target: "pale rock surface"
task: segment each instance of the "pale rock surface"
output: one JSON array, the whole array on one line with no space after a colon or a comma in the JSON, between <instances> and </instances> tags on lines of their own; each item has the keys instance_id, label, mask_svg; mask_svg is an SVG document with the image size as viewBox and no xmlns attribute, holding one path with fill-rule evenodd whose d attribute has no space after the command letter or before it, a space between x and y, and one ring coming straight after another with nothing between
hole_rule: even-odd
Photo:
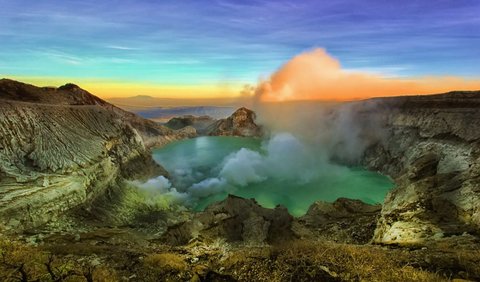
<instances>
[{"instance_id":1,"label":"pale rock surface","mask_svg":"<svg viewBox=\"0 0 480 282\"><path fill-rule=\"evenodd\" d=\"M362 162L367 167L391 176L395 181L397 187L386 196L374 238L375 242L389 244L416 243L466 233L479 234L480 225L480 92L452 92L446 94L422 96L384 98L370 100L368 110L359 110L356 118L375 118L381 121L385 137L372 145L364 154ZM359 102L358 109L367 108Z\"/></svg>"}]
</instances>

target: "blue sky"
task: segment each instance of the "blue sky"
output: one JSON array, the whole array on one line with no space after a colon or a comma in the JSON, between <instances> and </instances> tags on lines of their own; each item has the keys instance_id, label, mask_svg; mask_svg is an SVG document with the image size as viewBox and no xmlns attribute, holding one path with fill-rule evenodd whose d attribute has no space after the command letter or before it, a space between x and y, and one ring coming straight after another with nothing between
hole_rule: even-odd
<instances>
[{"instance_id":1,"label":"blue sky","mask_svg":"<svg viewBox=\"0 0 480 282\"><path fill-rule=\"evenodd\" d=\"M362 1L345 0L333 1L276 1L190 0L182 1L108 0L104 1L0 0L0 75L21 77L77 78L179 85L223 83L255 83L259 77L268 75L292 57L302 52L321 46L341 62L343 68L372 72L395 77L450 75L472 78L480 78L480 1L451 0L385 1L376 0Z\"/></svg>"}]
</instances>

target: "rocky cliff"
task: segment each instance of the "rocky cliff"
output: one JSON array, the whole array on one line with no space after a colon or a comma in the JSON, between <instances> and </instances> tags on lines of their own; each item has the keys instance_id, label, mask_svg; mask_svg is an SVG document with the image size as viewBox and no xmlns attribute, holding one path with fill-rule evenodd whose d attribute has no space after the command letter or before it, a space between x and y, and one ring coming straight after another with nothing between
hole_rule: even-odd
<instances>
[{"instance_id":1,"label":"rocky cliff","mask_svg":"<svg viewBox=\"0 0 480 282\"><path fill-rule=\"evenodd\" d=\"M170 119L165 125L172 129L184 129L192 126L196 131L198 135L223 136L259 137L263 135L263 131L261 127L255 123L256 117L255 112L244 107L238 109L230 116L228 118L216 120L208 116L200 116L198 117L190 115L183 116Z\"/></svg>"},{"instance_id":2,"label":"rocky cliff","mask_svg":"<svg viewBox=\"0 0 480 282\"><path fill-rule=\"evenodd\" d=\"M370 127L381 133L374 143L369 146L362 158L363 165L391 176L395 180L396 188L388 194L384 203L374 236L374 241L380 243L418 243L426 240L470 233L478 235L480 230L480 92L453 92L439 95L385 98L371 100L355 104L353 108L355 113L353 119L370 122Z\"/></svg>"},{"instance_id":3,"label":"rocky cliff","mask_svg":"<svg viewBox=\"0 0 480 282\"><path fill-rule=\"evenodd\" d=\"M41 88L2 78L0 82L0 229L15 231L37 226L53 219L71 209L94 199L109 187L121 184L124 179L140 179L167 173L152 160L148 147L193 135L187 130L179 132L163 127L117 108L73 84L68 84L58 88L45 87Z\"/></svg>"},{"instance_id":4,"label":"rocky cliff","mask_svg":"<svg viewBox=\"0 0 480 282\"><path fill-rule=\"evenodd\" d=\"M221 119L217 121L207 128L208 135L215 136L262 136L262 128L255 123L256 116L255 112L244 107L237 109L230 117L225 119Z\"/></svg>"}]
</instances>

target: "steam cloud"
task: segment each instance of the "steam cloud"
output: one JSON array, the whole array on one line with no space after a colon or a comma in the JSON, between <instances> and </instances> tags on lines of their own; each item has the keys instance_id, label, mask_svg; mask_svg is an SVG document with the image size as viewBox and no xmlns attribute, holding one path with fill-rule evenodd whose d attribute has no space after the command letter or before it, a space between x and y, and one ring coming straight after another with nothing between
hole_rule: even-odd
<instances>
[{"instance_id":1,"label":"steam cloud","mask_svg":"<svg viewBox=\"0 0 480 282\"><path fill-rule=\"evenodd\" d=\"M261 152L251 150L243 148L227 156L218 167L212 169L208 174L217 176L204 179L185 187L174 188L171 182L162 176L150 180L144 183L135 183L141 190L150 193L157 193L170 196L176 201L189 205L195 204L198 199L222 192L231 192L253 183L258 183L271 178L300 183L306 183L326 173L338 172L344 168L329 163L326 157L321 157L322 153L315 152L300 140L289 133L278 133L263 144ZM196 169L189 167L176 172L174 178L179 185L184 185L193 179L191 173ZM203 175L197 175L196 179L202 179Z\"/></svg>"},{"instance_id":2,"label":"steam cloud","mask_svg":"<svg viewBox=\"0 0 480 282\"><path fill-rule=\"evenodd\" d=\"M480 80L467 80L457 77L430 77L401 79L397 78L388 78L373 74L343 70L339 61L328 54L324 49L319 48L312 51L300 54L285 64L268 79L260 82L255 91L256 99L262 101L320 100L330 100L341 101L379 97L418 94L429 94L461 89L466 90L480 89Z\"/></svg>"},{"instance_id":3,"label":"steam cloud","mask_svg":"<svg viewBox=\"0 0 480 282\"><path fill-rule=\"evenodd\" d=\"M339 61L328 54L324 49L319 48L297 55L281 67L267 79L260 81L256 87L244 87L243 92L250 90L254 99L253 106L260 122L274 134L278 132L289 132L302 139L310 146L322 148L329 158L338 159L348 163L356 163L367 148L377 142L382 142L387 133L382 117L374 114L380 106L374 101L357 103L348 101L368 98L401 95L437 93L453 90L480 89L480 80L467 80L456 77L394 78L389 78L374 74L356 71L350 71L343 69ZM368 111L373 114L365 115L358 114L362 111Z\"/></svg>"},{"instance_id":4,"label":"steam cloud","mask_svg":"<svg viewBox=\"0 0 480 282\"><path fill-rule=\"evenodd\" d=\"M172 197L177 201L187 204L194 204L198 199L222 192L230 192L253 183L258 183L271 178L302 183L306 183L322 176L322 173L341 173L345 167L336 165L330 160L334 159L343 163L356 164L366 149L377 142L382 142L387 132L383 125L382 118L374 114L360 115L361 110L375 113L379 106L374 101L358 103L354 102L342 103L337 102L362 98L399 95L436 93L456 89L471 89L480 88L480 82L451 77L440 77L401 79L397 78L386 78L379 75L344 70L338 61L321 48L298 55L284 65L267 79L260 82L256 87L246 86L242 91L242 96L254 96L253 105L260 123L270 130L271 136L264 144L261 153L244 148L227 156L219 166L210 171L203 171L187 165L173 172L174 185L167 179L162 176L144 183L136 183L140 189L149 193L158 193ZM268 103L287 101L290 103ZM215 177L206 178L207 174ZM324 101L337 101L336 103Z\"/></svg>"}]
</instances>

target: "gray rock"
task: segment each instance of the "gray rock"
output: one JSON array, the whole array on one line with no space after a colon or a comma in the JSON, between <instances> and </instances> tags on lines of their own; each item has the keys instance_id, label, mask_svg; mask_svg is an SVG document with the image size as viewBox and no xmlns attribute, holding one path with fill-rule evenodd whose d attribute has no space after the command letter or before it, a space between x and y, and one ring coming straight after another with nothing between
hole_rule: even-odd
<instances>
[{"instance_id":1,"label":"gray rock","mask_svg":"<svg viewBox=\"0 0 480 282\"><path fill-rule=\"evenodd\" d=\"M274 209L269 209L261 207L252 199L244 199L230 194L225 200L211 205L203 212L195 214L192 220L183 223L169 228L163 236L162 240L168 244L177 245L182 245L187 243L194 238L201 238L204 240L210 240L223 239L229 242L240 242L257 244L264 243L272 243L291 239L294 235L292 229L293 218L284 207L278 206Z\"/></svg>"}]
</instances>

